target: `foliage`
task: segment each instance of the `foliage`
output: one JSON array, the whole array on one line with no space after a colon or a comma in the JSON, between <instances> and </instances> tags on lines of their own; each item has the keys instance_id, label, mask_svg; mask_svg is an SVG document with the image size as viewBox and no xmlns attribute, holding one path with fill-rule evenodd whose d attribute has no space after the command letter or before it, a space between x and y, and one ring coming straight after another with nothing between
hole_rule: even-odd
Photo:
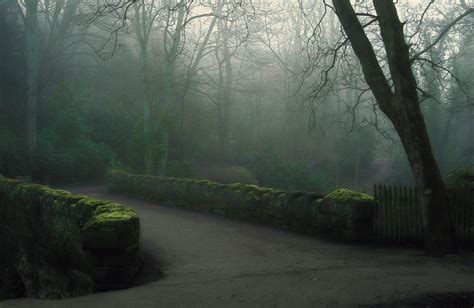
<instances>
[{"instance_id":1,"label":"foliage","mask_svg":"<svg viewBox=\"0 0 474 308\"><path fill-rule=\"evenodd\" d=\"M335 137L333 148L335 157L337 160L340 177L354 179L356 171L358 167L359 178L362 170L367 170L370 164L374 160L376 149L376 137L374 132L371 128L365 127L358 130L350 134L338 134L339 137Z\"/></svg>"},{"instance_id":2,"label":"foliage","mask_svg":"<svg viewBox=\"0 0 474 308\"><path fill-rule=\"evenodd\" d=\"M107 146L98 144L86 139L78 139L62 147L54 136L52 141L46 138L40 138L38 142L34 163L34 174L38 176L49 176L51 181L55 181L88 180L101 178L105 173L110 163L112 154Z\"/></svg>"},{"instance_id":3,"label":"foliage","mask_svg":"<svg viewBox=\"0 0 474 308\"><path fill-rule=\"evenodd\" d=\"M287 161L280 159L269 150L260 152L254 152L249 155L245 162L249 170L255 174L259 183L265 186L288 190L301 190L319 192L325 192L329 190L331 186L326 174L321 169L309 162L301 161Z\"/></svg>"},{"instance_id":4,"label":"foliage","mask_svg":"<svg viewBox=\"0 0 474 308\"><path fill-rule=\"evenodd\" d=\"M474 188L474 170L471 168L460 168L454 170L447 175L444 179L444 181L448 189L449 188L454 189L463 187L467 187Z\"/></svg>"},{"instance_id":5,"label":"foliage","mask_svg":"<svg viewBox=\"0 0 474 308\"><path fill-rule=\"evenodd\" d=\"M172 161L168 161L167 166L166 175L170 177L184 178L193 176L192 175L192 162L190 161L182 161L182 162L175 160L170 160Z\"/></svg>"},{"instance_id":6,"label":"foliage","mask_svg":"<svg viewBox=\"0 0 474 308\"><path fill-rule=\"evenodd\" d=\"M26 147L21 138L11 130L5 129L0 129L0 174L4 174L5 176L9 177L17 175L24 175L27 168L25 158L23 153L27 152L26 151Z\"/></svg>"}]
</instances>

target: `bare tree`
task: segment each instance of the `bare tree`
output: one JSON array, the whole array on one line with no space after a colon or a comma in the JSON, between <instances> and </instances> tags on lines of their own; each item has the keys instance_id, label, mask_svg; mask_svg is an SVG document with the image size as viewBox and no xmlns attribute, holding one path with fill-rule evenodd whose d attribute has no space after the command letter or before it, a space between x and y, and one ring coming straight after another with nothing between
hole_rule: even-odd
<instances>
[{"instance_id":1,"label":"bare tree","mask_svg":"<svg viewBox=\"0 0 474 308\"><path fill-rule=\"evenodd\" d=\"M38 80L39 50L40 46L39 37L38 10L39 5L38 0L25 1L25 12L24 16L26 45L26 59L27 97L26 126L29 164L31 164L36 147L37 137L37 111L38 89Z\"/></svg>"},{"instance_id":2,"label":"bare tree","mask_svg":"<svg viewBox=\"0 0 474 308\"><path fill-rule=\"evenodd\" d=\"M16 6L24 26L26 46L25 56L26 68L26 131L29 163L32 163L33 156L36 150L37 138L37 109L40 93L51 80L54 73L54 62L59 55L73 44L65 42L72 35L74 19L82 0L67 1L31 0L23 1L17 0L13 0Z\"/></svg>"},{"instance_id":3,"label":"bare tree","mask_svg":"<svg viewBox=\"0 0 474 308\"><path fill-rule=\"evenodd\" d=\"M140 67L142 76L143 98L143 126L144 148L144 165L146 174L152 174L154 169L154 165L151 134L152 128L152 105L155 99L153 93L152 74L151 70L149 49L151 48L150 43L151 34L154 29L155 22L161 9L153 0L145 2L138 2L134 7L134 22L136 38L140 53Z\"/></svg>"}]
</instances>

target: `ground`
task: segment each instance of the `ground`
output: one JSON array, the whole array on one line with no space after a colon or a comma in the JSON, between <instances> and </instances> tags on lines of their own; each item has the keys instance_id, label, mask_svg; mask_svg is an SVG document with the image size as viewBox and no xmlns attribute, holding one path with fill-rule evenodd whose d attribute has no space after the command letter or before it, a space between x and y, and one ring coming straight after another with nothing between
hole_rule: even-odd
<instances>
[{"instance_id":1,"label":"ground","mask_svg":"<svg viewBox=\"0 0 474 308\"><path fill-rule=\"evenodd\" d=\"M157 205L106 193L102 187L82 187L71 190L93 197L112 200L134 208L138 211L141 220L142 234L142 247L148 255L157 256L164 276L153 282L125 290L94 294L83 297L53 301L29 299L10 300L0 303L0 308L15 307L217 307L241 306L312 307L333 307L359 305L374 305L432 294L474 291L474 253L469 253L437 259L425 257L422 250L349 244L305 236L265 226L235 221L220 217Z\"/></svg>"}]
</instances>

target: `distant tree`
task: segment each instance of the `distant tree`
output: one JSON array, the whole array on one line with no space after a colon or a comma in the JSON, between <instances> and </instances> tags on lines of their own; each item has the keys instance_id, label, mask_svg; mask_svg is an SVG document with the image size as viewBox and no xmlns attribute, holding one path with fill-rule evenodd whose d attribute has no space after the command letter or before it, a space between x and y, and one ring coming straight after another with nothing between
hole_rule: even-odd
<instances>
[{"instance_id":1,"label":"distant tree","mask_svg":"<svg viewBox=\"0 0 474 308\"><path fill-rule=\"evenodd\" d=\"M140 68L142 76L143 98L143 128L144 158L144 168L145 174L152 174L154 170L154 163L152 145L152 105L156 98L153 94L152 73L152 68L150 62L150 38L153 30L155 30L155 22L162 8L153 0L145 2L145 1L138 2L134 7L134 14L133 18L135 31L135 35L140 53L139 54Z\"/></svg>"},{"instance_id":2,"label":"distant tree","mask_svg":"<svg viewBox=\"0 0 474 308\"><path fill-rule=\"evenodd\" d=\"M34 0L21 1L19 0L13 0L15 11L22 23L25 40L25 47L24 54L26 67L25 71L26 87L26 130L27 156L30 166L33 162L33 158L36 150L37 140L37 134L38 102L41 94L50 82L54 80L54 76L56 72L58 59L63 56L66 49L75 51L75 44L71 43L70 37L74 29L74 19L83 0L50 1Z\"/></svg>"}]
</instances>

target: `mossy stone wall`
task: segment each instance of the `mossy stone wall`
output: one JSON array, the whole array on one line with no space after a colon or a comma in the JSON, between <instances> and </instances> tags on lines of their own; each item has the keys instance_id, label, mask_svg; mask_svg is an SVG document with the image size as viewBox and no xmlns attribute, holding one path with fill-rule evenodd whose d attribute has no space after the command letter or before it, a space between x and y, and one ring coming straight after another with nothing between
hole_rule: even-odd
<instances>
[{"instance_id":1,"label":"mossy stone wall","mask_svg":"<svg viewBox=\"0 0 474 308\"><path fill-rule=\"evenodd\" d=\"M259 187L254 185L232 184L221 184L204 180L134 175L119 171L114 171L108 177L108 186L110 191L124 194L155 202L160 202L171 205L248 221L264 223L283 228L311 234L330 234L342 239L363 241L371 239L372 222L374 209L374 203L370 196L353 192L347 190L337 191L333 194L326 197L321 194L301 191L291 192Z\"/></svg>"},{"instance_id":2,"label":"mossy stone wall","mask_svg":"<svg viewBox=\"0 0 474 308\"><path fill-rule=\"evenodd\" d=\"M62 190L55 190L44 186L6 179L0 179L0 222L2 227L0 237L6 246L1 248L8 250L9 258L2 265L15 271L21 281L27 297L48 298L60 298L87 294L94 291L114 289L127 287L138 270L139 228L139 219L134 210L106 201L95 200L81 195L74 195Z\"/></svg>"}]
</instances>

